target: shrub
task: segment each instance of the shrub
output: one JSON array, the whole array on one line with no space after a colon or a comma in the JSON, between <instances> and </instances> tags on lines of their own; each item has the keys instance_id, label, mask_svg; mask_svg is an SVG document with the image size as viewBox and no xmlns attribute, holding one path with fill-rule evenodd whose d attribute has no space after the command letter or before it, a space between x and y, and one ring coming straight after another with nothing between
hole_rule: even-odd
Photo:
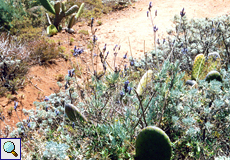
<instances>
[{"instance_id":1,"label":"shrub","mask_svg":"<svg viewBox=\"0 0 230 160\"><path fill-rule=\"evenodd\" d=\"M27 48L22 45L18 44L14 42L12 37L3 34L1 35L0 44L0 76L1 74L0 83L0 95L2 96L6 94L8 90L9 91L14 95L19 88L23 88L25 84L25 77L23 77L27 74L28 68L27 62L28 58L28 53L26 49Z\"/></svg>"},{"instance_id":2,"label":"shrub","mask_svg":"<svg viewBox=\"0 0 230 160\"><path fill-rule=\"evenodd\" d=\"M49 42L49 40L42 38L41 40L32 42L29 45L32 47L30 48L31 52L30 57L33 62L33 64L41 64L39 65L47 64L53 62L52 60L53 60L59 57L60 51L62 51L59 45L58 47L57 44L54 42Z\"/></svg>"}]
</instances>

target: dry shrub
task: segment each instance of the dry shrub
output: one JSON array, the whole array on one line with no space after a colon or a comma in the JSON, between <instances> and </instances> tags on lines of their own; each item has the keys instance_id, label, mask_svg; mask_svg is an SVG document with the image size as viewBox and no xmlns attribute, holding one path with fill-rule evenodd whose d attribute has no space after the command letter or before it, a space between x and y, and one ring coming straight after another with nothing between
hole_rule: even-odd
<instances>
[{"instance_id":1,"label":"dry shrub","mask_svg":"<svg viewBox=\"0 0 230 160\"><path fill-rule=\"evenodd\" d=\"M30 57L32 61L33 65L34 64L46 65L54 62L53 60L57 58L59 58L60 53L63 51L55 42L47 40L48 39L42 38L41 39L37 41L31 42L29 46L31 51Z\"/></svg>"}]
</instances>

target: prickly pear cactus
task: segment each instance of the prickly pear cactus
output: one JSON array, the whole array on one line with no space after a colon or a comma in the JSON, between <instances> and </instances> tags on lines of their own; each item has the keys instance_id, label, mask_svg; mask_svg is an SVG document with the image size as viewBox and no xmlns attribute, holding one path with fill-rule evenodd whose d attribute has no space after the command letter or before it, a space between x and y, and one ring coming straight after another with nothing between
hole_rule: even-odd
<instances>
[{"instance_id":1,"label":"prickly pear cactus","mask_svg":"<svg viewBox=\"0 0 230 160\"><path fill-rule=\"evenodd\" d=\"M191 86L192 87L198 84L197 83L197 82L193 80L187 80L185 84Z\"/></svg>"},{"instance_id":2,"label":"prickly pear cactus","mask_svg":"<svg viewBox=\"0 0 230 160\"><path fill-rule=\"evenodd\" d=\"M200 76L203 71L204 66L205 62L205 58L203 54L198 54L195 58L193 67L192 72L192 80L195 80L200 79Z\"/></svg>"},{"instance_id":3,"label":"prickly pear cactus","mask_svg":"<svg viewBox=\"0 0 230 160\"><path fill-rule=\"evenodd\" d=\"M76 19L78 18L83 11L84 5L84 3L82 3L80 9L78 11L78 9L79 7L76 5L71 6L66 12L66 1L60 2L61 1L56 1L53 7L48 0L40 0L42 6L46 9L51 13L55 15L54 21L53 24L58 30L62 30L59 28L60 22L61 24L62 19L66 17L75 13L75 17L74 19L74 15L70 20L69 25L68 23L68 28L71 28L75 23L75 19ZM47 18L50 24L50 22L49 17L47 15ZM75 12L79 11L76 14Z\"/></svg>"},{"instance_id":4,"label":"prickly pear cactus","mask_svg":"<svg viewBox=\"0 0 230 160\"><path fill-rule=\"evenodd\" d=\"M222 78L219 72L217 71L210 71L207 75L205 79L205 80L209 82L215 79L218 81L222 82Z\"/></svg>"},{"instance_id":5,"label":"prickly pear cactus","mask_svg":"<svg viewBox=\"0 0 230 160\"><path fill-rule=\"evenodd\" d=\"M145 128L139 133L139 134L136 140L136 153L135 160L170 160L172 152L171 143L169 138L165 132L159 128L154 126L149 126Z\"/></svg>"},{"instance_id":6,"label":"prickly pear cactus","mask_svg":"<svg viewBox=\"0 0 230 160\"><path fill-rule=\"evenodd\" d=\"M207 64L205 64L205 75L209 72L213 70L219 70L221 67L220 56L218 52L212 52L208 54L208 57Z\"/></svg>"},{"instance_id":7,"label":"prickly pear cactus","mask_svg":"<svg viewBox=\"0 0 230 160\"><path fill-rule=\"evenodd\" d=\"M43 7L49 11L50 12L54 14L55 14L55 10L53 6L52 6L48 0L40 0L40 2L43 6Z\"/></svg>"},{"instance_id":8,"label":"prickly pear cactus","mask_svg":"<svg viewBox=\"0 0 230 160\"><path fill-rule=\"evenodd\" d=\"M47 27L47 34L50 36L57 34L58 32L57 28L53 25L51 25Z\"/></svg>"},{"instance_id":9,"label":"prickly pear cactus","mask_svg":"<svg viewBox=\"0 0 230 160\"><path fill-rule=\"evenodd\" d=\"M66 114L70 120L76 122L74 121L80 120L82 122L88 122L87 118L80 112L78 108L71 104L65 104L65 112Z\"/></svg>"},{"instance_id":10,"label":"prickly pear cactus","mask_svg":"<svg viewBox=\"0 0 230 160\"><path fill-rule=\"evenodd\" d=\"M152 70L148 70L142 77L138 85L137 90L138 95L142 95L143 92L147 85L151 80L153 75L153 71Z\"/></svg>"}]
</instances>

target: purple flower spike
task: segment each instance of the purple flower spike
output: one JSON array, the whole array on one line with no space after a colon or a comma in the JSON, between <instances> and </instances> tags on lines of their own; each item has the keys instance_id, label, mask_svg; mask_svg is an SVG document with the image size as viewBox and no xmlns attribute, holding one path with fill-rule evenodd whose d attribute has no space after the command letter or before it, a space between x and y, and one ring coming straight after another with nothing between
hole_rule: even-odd
<instances>
[{"instance_id":1,"label":"purple flower spike","mask_svg":"<svg viewBox=\"0 0 230 160\"><path fill-rule=\"evenodd\" d=\"M127 64L124 65L124 69L126 72L127 68Z\"/></svg>"},{"instance_id":2,"label":"purple flower spike","mask_svg":"<svg viewBox=\"0 0 230 160\"><path fill-rule=\"evenodd\" d=\"M149 15L149 11L147 11L147 18Z\"/></svg>"},{"instance_id":3,"label":"purple flower spike","mask_svg":"<svg viewBox=\"0 0 230 160\"><path fill-rule=\"evenodd\" d=\"M129 81L127 80L124 85L125 92L127 93L128 91L128 87Z\"/></svg>"},{"instance_id":4,"label":"purple flower spike","mask_svg":"<svg viewBox=\"0 0 230 160\"><path fill-rule=\"evenodd\" d=\"M157 42L160 46L160 42L158 37Z\"/></svg>"},{"instance_id":5,"label":"purple flower spike","mask_svg":"<svg viewBox=\"0 0 230 160\"><path fill-rule=\"evenodd\" d=\"M15 111L16 111L18 104L18 102L14 101L14 107Z\"/></svg>"},{"instance_id":6,"label":"purple flower spike","mask_svg":"<svg viewBox=\"0 0 230 160\"><path fill-rule=\"evenodd\" d=\"M182 51L183 54L186 54L188 50L186 49L188 48L183 48Z\"/></svg>"},{"instance_id":7,"label":"purple flower spike","mask_svg":"<svg viewBox=\"0 0 230 160\"><path fill-rule=\"evenodd\" d=\"M94 19L92 16L91 21L91 27L93 27Z\"/></svg>"},{"instance_id":8,"label":"purple flower spike","mask_svg":"<svg viewBox=\"0 0 230 160\"><path fill-rule=\"evenodd\" d=\"M103 48L104 53L106 50L106 45L108 44L105 44Z\"/></svg>"},{"instance_id":9,"label":"purple flower spike","mask_svg":"<svg viewBox=\"0 0 230 160\"><path fill-rule=\"evenodd\" d=\"M131 60L130 63L131 66L134 66L134 60Z\"/></svg>"},{"instance_id":10,"label":"purple flower spike","mask_svg":"<svg viewBox=\"0 0 230 160\"><path fill-rule=\"evenodd\" d=\"M93 34L93 43L95 43L98 39L95 34L94 36Z\"/></svg>"},{"instance_id":11,"label":"purple flower spike","mask_svg":"<svg viewBox=\"0 0 230 160\"><path fill-rule=\"evenodd\" d=\"M75 127L75 123L73 121L72 126L73 130Z\"/></svg>"},{"instance_id":12,"label":"purple flower spike","mask_svg":"<svg viewBox=\"0 0 230 160\"><path fill-rule=\"evenodd\" d=\"M158 31L158 27L157 29L156 24L153 28L154 32L157 32Z\"/></svg>"},{"instance_id":13,"label":"purple flower spike","mask_svg":"<svg viewBox=\"0 0 230 160\"><path fill-rule=\"evenodd\" d=\"M84 52L84 50L79 48L77 50L75 47L74 51L73 56L77 56Z\"/></svg>"},{"instance_id":14,"label":"purple flower spike","mask_svg":"<svg viewBox=\"0 0 230 160\"><path fill-rule=\"evenodd\" d=\"M46 113L48 110L48 106L45 107Z\"/></svg>"},{"instance_id":15,"label":"purple flower spike","mask_svg":"<svg viewBox=\"0 0 230 160\"><path fill-rule=\"evenodd\" d=\"M106 67L104 63L103 64L103 68L106 72Z\"/></svg>"},{"instance_id":16,"label":"purple flower spike","mask_svg":"<svg viewBox=\"0 0 230 160\"><path fill-rule=\"evenodd\" d=\"M30 128L31 127L30 122L27 124L28 128Z\"/></svg>"},{"instance_id":17,"label":"purple flower spike","mask_svg":"<svg viewBox=\"0 0 230 160\"><path fill-rule=\"evenodd\" d=\"M126 59L127 57L127 51L126 53L123 57L123 59Z\"/></svg>"},{"instance_id":18,"label":"purple flower spike","mask_svg":"<svg viewBox=\"0 0 230 160\"><path fill-rule=\"evenodd\" d=\"M129 96L131 93L132 87L127 86L129 87L128 88L127 87L128 91Z\"/></svg>"},{"instance_id":19,"label":"purple flower spike","mask_svg":"<svg viewBox=\"0 0 230 160\"><path fill-rule=\"evenodd\" d=\"M155 16L157 16L157 10L155 10Z\"/></svg>"},{"instance_id":20,"label":"purple flower spike","mask_svg":"<svg viewBox=\"0 0 230 160\"><path fill-rule=\"evenodd\" d=\"M180 14L182 18L185 14L184 9L184 7L180 13Z\"/></svg>"},{"instance_id":21,"label":"purple flower spike","mask_svg":"<svg viewBox=\"0 0 230 160\"><path fill-rule=\"evenodd\" d=\"M59 115L59 111L57 110L55 110L56 116Z\"/></svg>"},{"instance_id":22,"label":"purple flower spike","mask_svg":"<svg viewBox=\"0 0 230 160\"><path fill-rule=\"evenodd\" d=\"M118 46L117 43L113 49L115 52L115 50Z\"/></svg>"},{"instance_id":23,"label":"purple flower spike","mask_svg":"<svg viewBox=\"0 0 230 160\"><path fill-rule=\"evenodd\" d=\"M49 101L49 99L46 95L44 101Z\"/></svg>"},{"instance_id":24,"label":"purple flower spike","mask_svg":"<svg viewBox=\"0 0 230 160\"><path fill-rule=\"evenodd\" d=\"M151 11L152 6L152 2L149 2L149 9L148 7L149 11Z\"/></svg>"},{"instance_id":25,"label":"purple flower spike","mask_svg":"<svg viewBox=\"0 0 230 160\"><path fill-rule=\"evenodd\" d=\"M76 69L70 69L72 70L68 70L68 75L69 77L73 77L73 76L75 73L74 74L75 70Z\"/></svg>"},{"instance_id":26,"label":"purple flower spike","mask_svg":"<svg viewBox=\"0 0 230 160\"><path fill-rule=\"evenodd\" d=\"M121 91L120 94L121 98L122 97L125 95L123 91Z\"/></svg>"}]
</instances>

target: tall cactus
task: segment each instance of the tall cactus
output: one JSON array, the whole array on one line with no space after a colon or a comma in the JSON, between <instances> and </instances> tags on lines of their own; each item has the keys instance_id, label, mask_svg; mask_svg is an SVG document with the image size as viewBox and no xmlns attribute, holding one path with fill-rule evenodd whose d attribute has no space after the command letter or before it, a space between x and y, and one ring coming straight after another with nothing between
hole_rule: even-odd
<instances>
[{"instance_id":1,"label":"tall cactus","mask_svg":"<svg viewBox=\"0 0 230 160\"><path fill-rule=\"evenodd\" d=\"M159 128L154 126L148 126L141 131L137 137L136 142L136 151L135 160L170 160L172 153L171 143L169 138L165 132Z\"/></svg>"},{"instance_id":2,"label":"tall cactus","mask_svg":"<svg viewBox=\"0 0 230 160\"><path fill-rule=\"evenodd\" d=\"M195 58L193 67L192 72L192 80L196 80L199 79L204 67L205 62L205 58L203 54L198 54Z\"/></svg>"},{"instance_id":3,"label":"tall cactus","mask_svg":"<svg viewBox=\"0 0 230 160\"><path fill-rule=\"evenodd\" d=\"M70 30L76 21L75 19L79 17L82 12L84 7L84 3L82 3L79 10L77 5L74 5L71 7L66 11L65 2L61 2L59 1L55 2L54 6L52 6L49 2L49 0L40 0L40 1L44 8L48 10L51 13L55 15L54 21L53 24L57 29L59 29L60 21L61 23L62 19L68 16L73 14L74 13L78 10L78 13L76 13L75 18L71 18L68 26L68 30L66 31L72 31Z\"/></svg>"}]
</instances>

